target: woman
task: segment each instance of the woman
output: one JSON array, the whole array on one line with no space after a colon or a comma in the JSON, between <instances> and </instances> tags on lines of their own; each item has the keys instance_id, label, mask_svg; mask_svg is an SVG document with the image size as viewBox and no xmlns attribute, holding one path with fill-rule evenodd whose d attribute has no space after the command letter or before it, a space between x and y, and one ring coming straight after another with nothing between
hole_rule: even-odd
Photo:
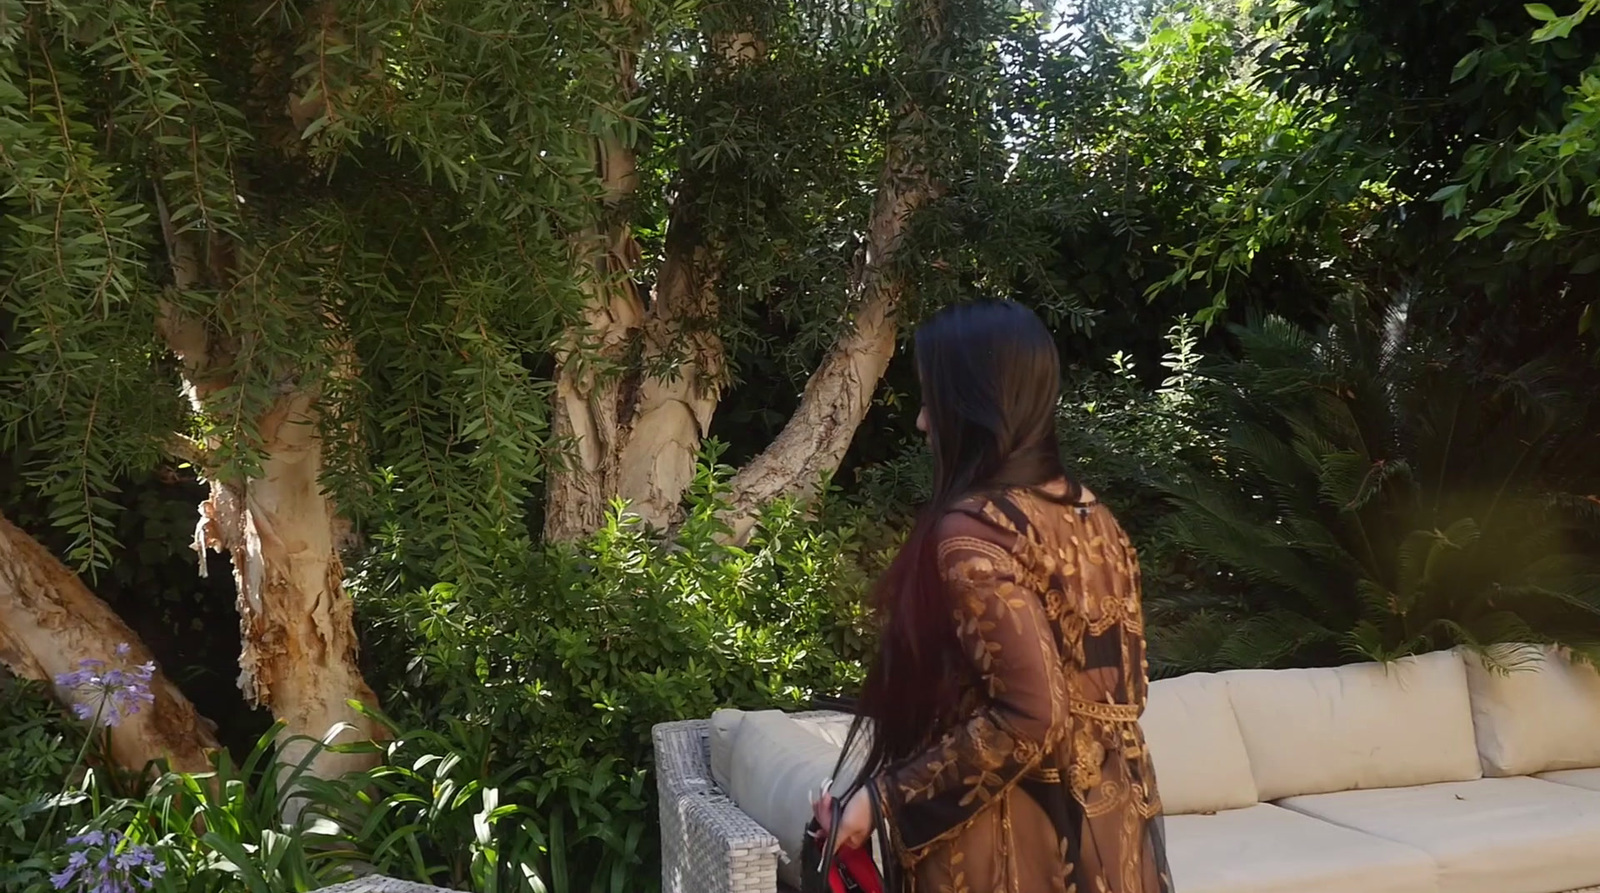
<instances>
[{"instance_id":1,"label":"woman","mask_svg":"<svg viewBox=\"0 0 1600 893\"><path fill-rule=\"evenodd\" d=\"M851 743L871 720L859 787L842 812L839 844L862 846L881 815L908 891L989 893L1170 893L1158 794L1138 722L1147 688L1139 571L1134 550L1110 511L1063 469L1055 433L1060 363L1053 338L1035 314L1016 303L962 305L942 312L917 331L915 349L925 403L917 425L929 438L935 461L935 495L877 589L884 624L880 653L867 678Z\"/></svg>"}]
</instances>

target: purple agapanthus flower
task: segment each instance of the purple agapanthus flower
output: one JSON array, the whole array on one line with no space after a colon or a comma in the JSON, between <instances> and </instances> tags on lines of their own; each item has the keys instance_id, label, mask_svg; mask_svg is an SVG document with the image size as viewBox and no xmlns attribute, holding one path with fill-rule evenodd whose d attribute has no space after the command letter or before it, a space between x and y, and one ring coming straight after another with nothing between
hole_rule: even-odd
<instances>
[{"instance_id":1,"label":"purple agapanthus flower","mask_svg":"<svg viewBox=\"0 0 1600 893\"><path fill-rule=\"evenodd\" d=\"M105 662L94 659L81 660L76 671L59 675L55 679L57 685L79 694L73 705L74 713L83 721L97 720L107 726L117 726L124 717L140 712L142 708L153 704L154 698L150 686L156 668L151 661L129 668L108 666ZM117 658L125 660L131 652L126 643L117 646L115 653Z\"/></svg>"},{"instance_id":2,"label":"purple agapanthus flower","mask_svg":"<svg viewBox=\"0 0 1600 893\"><path fill-rule=\"evenodd\" d=\"M164 865L155 861L155 852L152 847L130 841L118 832L90 831L67 839L68 846L79 847L71 853L63 870L51 875L52 886L59 891L71 890L75 893L135 893L152 888L155 879L164 874Z\"/></svg>"}]
</instances>

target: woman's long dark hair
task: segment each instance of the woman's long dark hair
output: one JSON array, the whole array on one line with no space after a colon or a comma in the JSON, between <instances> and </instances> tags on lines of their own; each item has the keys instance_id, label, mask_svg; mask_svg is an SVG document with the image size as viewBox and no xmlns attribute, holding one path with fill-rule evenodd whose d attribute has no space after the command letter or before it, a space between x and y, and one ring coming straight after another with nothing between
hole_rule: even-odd
<instances>
[{"instance_id":1,"label":"woman's long dark hair","mask_svg":"<svg viewBox=\"0 0 1600 893\"><path fill-rule=\"evenodd\" d=\"M1038 316L1022 305L1008 301L956 305L937 314L915 332L915 353L935 466L933 494L874 593L882 625L879 651L866 679L848 749L862 737L864 719L873 724L860 780L915 754L956 718L964 663L937 565L933 535L939 521L962 500L977 494L1068 480L1067 501L1078 502L1081 492L1062 465L1056 430L1056 413L1060 384L1060 359L1053 337Z\"/></svg>"}]
</instances>

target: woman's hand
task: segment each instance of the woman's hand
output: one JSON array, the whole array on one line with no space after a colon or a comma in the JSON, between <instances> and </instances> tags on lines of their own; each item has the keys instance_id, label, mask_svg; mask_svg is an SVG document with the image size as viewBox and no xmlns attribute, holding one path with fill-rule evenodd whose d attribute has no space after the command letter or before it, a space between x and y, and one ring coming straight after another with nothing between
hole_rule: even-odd
<instances>
[{"instance_id":1,"label":"woman's hand","mask_svg":"<svg viewBox=\"0 0 1600 893\"><path fill-rule=\"evenodd\" d=\"M873 805L866 789L862 788L856 792L845 805L835 839L835 852L846 847L861 848L866 846L871 836L873 828Z\"/></svg>"}]
</instances>

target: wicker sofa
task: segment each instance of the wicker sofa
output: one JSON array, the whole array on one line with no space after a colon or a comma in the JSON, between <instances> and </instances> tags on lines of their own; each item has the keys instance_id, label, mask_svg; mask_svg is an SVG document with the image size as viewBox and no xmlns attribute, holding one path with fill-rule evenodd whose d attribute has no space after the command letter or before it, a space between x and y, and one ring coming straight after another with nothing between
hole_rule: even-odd
<instances>
[{"instance_id":1,"label":"wicker sofa","mask_svg":"<svg viewBox=\"0 0 1600 893\"><path fill-rule=\"evenodd\" d=\"M1162 790L1169 852L1177 893L1559 893L1600 890L1600 675L1550 650L1539 650L1528 665L1506 674L1458 652L1440 652L1385 665L1193 675L1155 682L1143 722ZM782 854L793 847L808 810L807 795L832 767L848 718L838 714L721 713L707 720L666 724L655 729L663 857L663 888L670 893L775 893L795 876Z\"/></svg>"}]
</instances>

